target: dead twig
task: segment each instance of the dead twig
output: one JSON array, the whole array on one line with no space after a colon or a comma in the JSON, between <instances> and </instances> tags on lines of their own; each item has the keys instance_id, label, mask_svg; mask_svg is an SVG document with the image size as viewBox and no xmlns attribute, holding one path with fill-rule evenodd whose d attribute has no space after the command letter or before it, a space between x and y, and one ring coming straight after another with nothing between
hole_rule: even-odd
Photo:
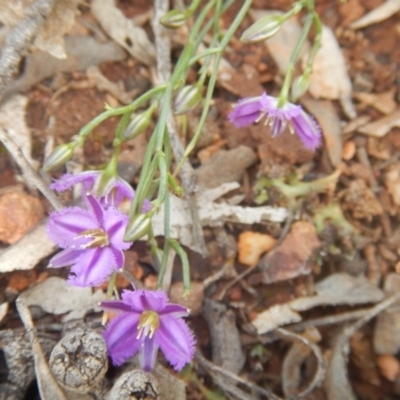
<instances>
[{"instance_id":1,"label":"dead twig","mask_svg":"<svg viewBox=\"0 0 400 400\"><path fill-rule=\"evenodd\" d=\"M0 141L2 142L24 173L29 181L42 193L56 210L59 210L63 208L63 205L58 199L53 192L49 190L46 184L35 170L30 164L26 158L17 144L9 137L8 133L4 130L0 129Z\"/></svg>"},{"instance_id":2,"label":"dead twig","mask_svg":"<svg viewBox=\"0 0 400 400\"><path fill-rule=\"evenodd\" d=\"M171 51L170 39L167 31L159 22L160 18L168 11L168 2L161 0L154 0L154 13L152 25L155 37L157 60L157 73L160 83L164 83L169 80L171 73L171 61L170 57ZM187 160L183 165L180 172L180 176L187 201L188 202L193 224L192 226L194 239L197 247L203 256L206 256L208 252L205 244L197 208L197 205L195 193L197 189L196 178L192 168ZM178 134L173 116L170 114L167 119L167 128L171 143L172 150L176 161L179 162L184 154L184 150Z\"/></svg>"},{"instance_id":3,"label":"dead twig","mask_svg":"<svg viewBox=\"0 0 400 400\"><path fill-rule=\"evenodd\" d=\"M262 388L259 386L246 380L231 372L214 364L203 357L201 353L197 351L195 354L195 358L202 366L208 370L221 375L226 378L233 380L245 386L254 392L258 393L272 400L283 400L277 396L269 390ZM245 396L241 398L248 398L248 396Z\"/></svg>"},{"instance_id":4,"label":"dead twig","mask_svg":"<svg viewBox=\"0 0 400 400\"><path fill-rule=\"evenodd\" d=\"M308 387L296 395L301 398L306 396L313 390L321 384L325 376L326 370L324 359L320 349L317 345L306 338L300 335L294 333L282 328L275 329L281 335L290 337L301 342L305 345L311 349L317 361L317 370L313 378Z\"/></svg>"},{"instance_id":5,"label":"dead twig","mask_svg":"<svg viewBox=\"0 0 400 400\"><path fill-rule=\"evenodd\" d=\"M27 9L25 18L20 21L18 25L14 27L8 35L0 58L0 97L3 95L6 85L11 79L17 69L24 52L32 42L38 29L45 22L46 18L52 9L56 0L38 0Z\"/></svg>"}]
</instances>

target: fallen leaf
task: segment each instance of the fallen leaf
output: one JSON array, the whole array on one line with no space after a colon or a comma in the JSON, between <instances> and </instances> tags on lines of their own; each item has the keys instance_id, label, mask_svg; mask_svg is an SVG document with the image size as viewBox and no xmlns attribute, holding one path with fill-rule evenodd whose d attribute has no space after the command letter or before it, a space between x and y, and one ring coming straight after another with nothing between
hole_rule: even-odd
<instances>
[{"instance_id":1,"label":"fallen leaf","mask_svg":"<svg viewBox=\"0 0 400 400\"><path fill-rule=\"evenodd\" d=\"M49 14L39 28L34 41L34 45L38 48L49 53L54 57L61 59L66 58L63 36L71 29L74 23L76 13L79 0L56 0ZM5 0L0 0L0 9L1 7L0 19L7 27L14 27L24 18L28 16L27 13L32 2L31 0L21 0L16 2L12 2Z\"/></svg>"},{"instance_id":2,"label":"fallen leaf","mask_svg":"<svg viewBox=\"0 0 400 400\"><path fill-rule=\"evenodd\" d=\"M57 315L69 313L61 319L65 322L75 319L83 318L89 310L100 311L98 303L106 299L105 294L100 290L93 292L92 288L88 287L82 288L69 285L65 279L54 277L50 277L43 282L26 291L21 295L27 306L40 306L45 312Z\"/></svg>"},{"instance_id":3,"label":"fallen leaf","mask_svg":"<svg viewBox=\"0 0 400 400\"><path fill-rule=\"evenodd\" d=\"M362 126L363 127L358 128L358 132L375 137L379 138L384 136L391 131L392 128L396 127L400 127L400 109L391 114L386 116L367 124Z\"/></svg>"},{"instance_id":4,"label":"fallen leaf","mask_svg":"<svg viewBox=\"0 0 400 400\"><path fill-rule=\"evenodd\" d=\"M9 303L7 302L0 304L0 324L6 315L7 315L9 307Z\"/></svg>"},{"instance_id":5,"label":"fallen leaf","mask_svg":"<svg viewBox=\"0 0 400 400\"><path fill-rule=\"evenodd\" d=\"M362 92L354 93L354 97L360 101L365 104L373 107L384 114L390 114L396 110L397 104L394 99L395 91L391 90L383 93L374 94L376 93L366 93Z\"/></svg>"},{"instance_id":6,"label":"fallen leaf","mask_svg":"<svg viewBox=\"0 0 400 400\"><path fill-rule=\"evenodd\" d=\"M35 228L29 232L16 243L15 244L0 252L0 273L10 272L16 270L26 270L34 268L40 260L50 255L56 248L56 246L49 238L46 231L46 227L47 221L44 221Z\"/></svg>"},{"instance_id":7,"label":"fallen leaf","mask_svg":"<svg viewBox=\"0 0 400 400\"><path fill-rule=\"evenodd\" d=\"M169 291L169 298L172 303L177 303L189 309L191 315L199 315L201 312L204 299L204 285L200 282L192 281L190 285L190 292L184 299L182 296L185 290L184 287L183 282L177 282L172 284Z\"/></svg>"},{"instance_id":8,"label":"fallen leaf","mask_svg":"<svg viewBox=\"0 0 400 400\"><path fill-rule=\"evenodd\" d=\"M378 315L374 328L373 339L373 345L376 354L383 355L395 355L400 349L400 337L399 333L400 329L400 302L397 302ZM400 276L395 273L391 273L387 275L384 284L385 295L390 296L400 291Z\"/></svg>"},{"instance_id":9,"label":"fallen leaf","mask_svg":"<svg viewBox=\"0 0 400 400\"><path fill-rule=\"evenodd\" d=\"M33 196L24 193L22 189L18 187L10 187L0 191L0 241L10 244L16 243L23 235L37 225L44 217L44 209L40 200Z\"/></svg>"},{"instance_id":10,"label":"fallen leaf","mask_svg":"<svg viewBox=\"0 0 400 400\"><path fill-rule=\"evenodd\" d=\"M204 316L208 324L210 332L212 349L212 358L214 363L229 371L237 374L240 372L245 362L245 357L243 352L238 329L236 325L236 320L235 315L232 310L228 310L224 304L218 303L206 297L204 305Z\"/></svg>"},{"instance_id":11,"label":"fallen leaf","mask_svg":"<svg viewBox=\"0 0 400 400\"><path fill-rule=\"evenodd\" d=\"M302 319L300 315L296 312L292 310L288 304L279 304L273 306L258 314L256 318L251 322L256 329L258 334L261 335L274 330L279 327L291 323L300 322Z\"/></svg>"},{"instance_id":12,"label":"fallen leaf","mask_svg":"<svg viewBox=\"0 0 400 400\"><path fill-rule=\"evenodd\" d=\"M316 253L320 246L320 242L317 235L314 225L304 221L298 221L292 225L291 232L284 238L283 242L260 259L259 267L263 274L263 279L264 283L271 283L294 278L301 275L306 275L311 273L312 267Z\"/></svg>"},{"instance_id":13,"label":"fallen leaf","mask_svg":"<svg viewBox=\"0 0 400 400\"><path fill-rule=\"evenodd\" d=\"M153 44L149 39L146 32L143 28L134 25L134 22L130 19L126 18L120 9L115 4L115 0L94 0L91 4L91 10L93 15L111 38L128 52L133 57L147 65L155 65L155 49Z\"/></svg>"},{"instance_id":14,"label":"fallen leaf","mask_svg":"<svg viewBox=\"0 0 400 400\"><path fill-rule=\"evenodd\" d=\"M67 58L62 60L55 58L43 51L37 51L26 56L24 64L24 69L20 77L12 81L6 86L4 96L9 96L14 93L28 90L37 83L49 77L55 76L58 72L84 70L93 65L97 65L107 61L115 61L124 59L127 55L118 45L111 41L100 43L90 36L73 36L65 38L65 46Z\"/></svg>"},{"instance_id":15,"label":"fallen leaf","mask_svg":"<svg viewBox=\"0 0 400 400\"><path fill-rule=\"evenodd\" d=\"M393 165L389 166L388 170L384 175L384 180L387 190L391 197L394 204L400 207L400 163L394 163Z\"/></svg>"},{"instance_id":16,"label":"fallen leaf","mask_svg":"<svg viewBox=\"0 0 400 400\"><path fill-rule=\"evenodd\" d=\"M370 12L351 24L350 27L353 29L359 29L384 20L388 18L397 13L400 9L400 0L388 0L375 8Z\"/></svg>"},{"instance_id":17,"label":"fallen leaf","mask_svg":"<svg viewBox=\"0 0 400 400\"><path fill-rule=\"evenodd\" d=\"M289 303L290 307L296 311L305 311L318 306L331 305L329 306L346 304L351 305L370 303L375 303L383 299L384 295L380 289L370 283L365 276L361 275L356 277L343 273L337 273L329 276L315 285L316 295L312 296L295 299Z\"/></svg>"},{"instance_id":18,"label":"fallen leaf","mask_svg":"<svg viewBox=\"0 0 400 400\"><path fill-rule=\"evenodd\" d=\"M276 244L276 239L271 236L267 234L263 234L249 231L245 231L239 235L238 244L238 258L240 263L250 266L253 266L257 264L262 254L269 251Z\"/></svg>"},{"instance_id":19,"label":"fallen leaf","mask_svg":"<svg viewBox=\"0 0 400 400\"><path fill-rule=\"evenodd\" d=\"M323 25L321 42L321 46L316 55L314 60L312 73L310 77L310 81L309 92L317 99L322 98L335 100L340 99L344 110L350 118L356 118L356 113L351 99L352 93L352 84L347 72L347 66L341 49L333 32L330 28ZM304 67L308 59L303 57Z\"/></svg>"},{"instance_id":20,"label":"fallen leaf","mask_svg":"<svg viewBox=\"0 0 400 400\"><path fill-rule=\"evenodd\" d=\"M322 133L324 139L326 151L328 152L328 156L332 166L336 167L340 166L342 153L342 133L341 122L331 101L327 101L315 100L310 98L304 97L301 102L313 116L314 115L321 127Z\"/></svg>"},{"instance_id":21,"label":"fallen leaf","mask_svg":"<svg viewBox=\"0 0 400 400\"><path fill-rule=\"evenodd\" d=\"M215 188L227 182L240 182L246 169L252 165L257 161L257 157L254 151L249 147L240 145L236 148L229 150L221 150L209 158L205 160L199 168L195 170L198 185L205 188Z\"/></svg>"}]
</instances>

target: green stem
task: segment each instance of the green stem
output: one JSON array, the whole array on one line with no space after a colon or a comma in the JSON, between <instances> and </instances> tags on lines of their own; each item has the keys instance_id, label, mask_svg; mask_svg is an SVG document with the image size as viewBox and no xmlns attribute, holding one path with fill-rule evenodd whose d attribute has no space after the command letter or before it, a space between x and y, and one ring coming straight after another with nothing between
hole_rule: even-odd
<instances>
[{"instance_id":1,"label":"green stem","mask_svg":"<svg viewBox=\"0 0 400 400\"><path fill-rule=\"evenodd\" d=\"M279 95L277 107L280 108L284 106L288 100L289 93L292 80L293 74L295 70L295 65L298 59L303 46L306 40L313 21L313 14L309 14L306 18L301 34L291 55L288 65L283 85Z\"/></svg>"}]
</instances>

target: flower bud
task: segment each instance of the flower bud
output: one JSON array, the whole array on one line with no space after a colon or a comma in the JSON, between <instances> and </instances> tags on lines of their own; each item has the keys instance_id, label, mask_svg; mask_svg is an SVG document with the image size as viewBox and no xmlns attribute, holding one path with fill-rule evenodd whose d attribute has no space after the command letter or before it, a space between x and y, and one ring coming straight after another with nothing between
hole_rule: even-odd
<instances>
[{"instance_id":1,"label":"flower bud","mask_svg":"<svg viewBox=\"0 0 400 400\"><path fill-rule=\"evenodd\" d=\"M174 114L179 115L184 114L197 106L201 102L202 98L201 91L199 87L194 85L189 85L182 88L175 100L174 107Z\"/></svg>"},{"instance_id":2,"label":"flower bud","mask_svg":"<svg viewBox=\"0 0 400 400\"><path fill-rule=\"evenodd\" d=\"M245 30L240 39L241 41L245 42L249 42L253 43L265 40L271 37L276 34L286 19L280 15L268 15L268 16L261 18L247 29Z\"/></svg>"},{"instance_id":3,"label":"flower bud","mask_svg":"<svg viewBox=\"0 0 400 400\"><path fill-rule=\"evenodd\" d=\"M167 28L172 29L176 29L180 27L185 23L186 19L185 14L182 12L178 10L171 10L165 14L160 20L160 23Z\"/></svg>"},{"instance_id":4,"label":"flower bud","mask_svg":"<svg viewBox=\"0 0 400 400\"><path fill-rule=\"evenodd\" d=\"M310 74L308 73L304 73L304 74L296 78L293 84L291 92L292 98L293 101L297 101L308 89L310 82Z\"/></svg>"},{"instance_id":5,"label":"flower bud","mask_svg":"<svg viewBox=\"0 0 400 400\"><path fill-rule=\"evenodd\" d=\"M151 121L152 109L147 110L147 111L137 114L130 122L127 127L122 136L123 141L127 141L132 139L136 137L146 130L150 124Z\"/></svg>"},{"instance_id":6,"label":"flower bud","mask_svg":"<svg viewBox=\"0 0 400 400\"><path fill-rule=\"evenodd\" d=\"M125 232L124 239L122 239L126 242L130 242L135 241L139 239L148 234L151 228L151 216L147 213L145 214L140 214L135 216L129 223Z\"/></svg>"},{"instance_id":7,"label":"flower bud","mask_svg":"<svg viewBox=\"0 0 400 400\"><path fill-rule=\"evenodd\" d=\"M71 159L76 143L69 143L67 144L63 144L56 147L49 156L45 159L43 167L43 171L47 172L58 167L62 165Z\"/></svg>"}]
</instances>

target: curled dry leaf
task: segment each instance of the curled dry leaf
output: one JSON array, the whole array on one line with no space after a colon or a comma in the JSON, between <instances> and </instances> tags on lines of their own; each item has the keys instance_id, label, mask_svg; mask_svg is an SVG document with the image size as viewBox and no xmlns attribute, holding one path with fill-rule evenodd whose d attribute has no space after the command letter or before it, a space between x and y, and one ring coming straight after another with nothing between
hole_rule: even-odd
<instances>
[{"instance_id":1,"label":"curled dry leaf","mask_svg":"<svg viewBox=\"0 0 400 400\"><path fill-rule=\"evenodd\" d=\"M294 278L301 275L306 275L311 273L312 267L316 253L320 246L320 242L317 235L315 227L311 223L304 221L299 221L294 223L289 233L282 242L282 243L261 258L259 265L262 272L264 283L271 283Z\"/></svg>"},{"instance_id":2,"label":"curled dry leaf","mask_svg":"<svg viewBox=\"0 0 400 400\"><path fill-rule=\"evenodd\" d=\"M278 304L280 305L275 305L258 314L256 318L252 322L257 331L259 335L272 331L281 326L291 323L300 322L302 319L300 315L296 312L291 309L288 304Z\"/></svg>"},{"instance_id":3,"label":"curled dry leaf","mask_svg":"<svg viewBox=\"0 0 400 400\"><path fill-rule=\"evenodd\" d=\"M356 113L351 99L352 93L352 84L347 72L347 66L342 52L333 31L329 28L323 25L321 46L315 57L313 65L313 70L310 79L309 91L315 98L336 99L340 99L344 110L350 118L356 118ZM306 62L307 58L302 59Z\"/></svg>"},{"instance_id":4,"label":"curled dry leaf","mask_svg":"<svg viewBox=\"0 0 400 400\"><path fill-rule=\"evenodd\" d=\"M352 305L370 303L374 303L380 301L384 296L383 292L378 288L370 283L365 276L361 276L354 277L345 273L337 273L329 276L315 285L316 295L314 296L299 298L292 301L289 304L292 309L298 311L305 311L317 306L326 305L334 305L347 304Z\"/></svg>"},{"instance_id":5,"label":"curled dry leaf","mask_svg":"<svg viewBox=\"0 0 400 400\"><path fill-rule=\"evenodd\" d=\"M373 93L362 92L354 93L354 97L363 103L369 105L373 107L384 114L390 114L396 110L397 104L394 99L395 91L391 90L390 91L382 93L377 94Z\"/></svg>"},{"instance_id":6,"label":"curled dry leaf","mask_svg":"<svg viewBox=\"0 0 400 400\"><path fill-rule=\"evenodd\" d=\"M11 187L0 192L0 241L10 244L17 242L23 235L38 224L44 217L44 210L42 204L39 199L23 192L21 188L17 187Z\"/></svg>"},{"instance_id":7,"label":"curled dry leaf","mask_svg":"<svg viewBox=\"0 0 400 400\"><path fill-rule=\"evenodd\" d=\"M253 266L257 264L262 254L272 249L276 242L276 239L269 235L250 231L245 231L247 232L243 232L239 235L238 246L238 258L240 263L250 266Z\"/></svg>"},{"instance_id":8,"label":"curled dry leaf","mask_svg":"<svg viewBox=\"0 0 400 400\"><path fill-rule=\"evenodd\" d=\"M48 16L37 32L36 37L33 44L40 49L49 53L54 57L61 59L66 57L63 36L72 28L77 10L79 0L58 0L53 2L54 4ZM13 27L19 23L21 19L27 17L26 13L32 3L32 0L24 0L15 2L11 2L6 0L0 0L0 9L1 7L0 19L6 26Z\"/></svg>"},{"instance_id":9,"label":"curled dry leaf","mask_svg":"<svg viewBox=\"0 0 400 400\"><path fill-rule=\"evenodd\" d=\"M390 166L384 176L385 186L391 197L394 204L400 207L400 163L395 163Z\"/></svg>"},{"instance_id":10,"label":"curled dry leaf","mask_svg":"<svg viewBox=\"0 0 400 400\"><path fill-rule=\"evenodd\" d=\"M400 349L400 337L399 333L400 329L400 302L396 302L396 303L380 314L377 319L374 330L373 339L373 345L376 353L382 355L395 355ZM384 287L385 295L389 296L394 294L400 292L400 276L394 273L391 273L386 276Z\"/></svg>"}]
</instances>

